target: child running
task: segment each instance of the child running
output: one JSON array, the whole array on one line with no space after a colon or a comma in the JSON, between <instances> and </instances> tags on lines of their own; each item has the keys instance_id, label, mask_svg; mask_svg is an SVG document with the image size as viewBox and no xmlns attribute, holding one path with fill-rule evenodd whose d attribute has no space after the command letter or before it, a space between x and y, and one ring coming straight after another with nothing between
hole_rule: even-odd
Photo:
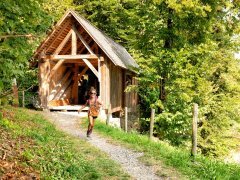
<instances>
[{"instance_id":1,"label":"child running","mask_svg":"<svg viewBox=\"0 0 240 180\"><path fill-rule=\"evenodd\" d=\"M89 108L88 113L88 117L89 123L87 133L87 137L90 137L91 134L94 126L94 122L95 120L98 116L101 105L102 107L102 102L100 102L96 94L96 90L93 88L91 88L89 92L89 96L90 96L88 100L86 101L85 105L82 106L78 111L78 113L82 111L82 109L84 109L88 104Z\"/></svg>"}]
</instances>

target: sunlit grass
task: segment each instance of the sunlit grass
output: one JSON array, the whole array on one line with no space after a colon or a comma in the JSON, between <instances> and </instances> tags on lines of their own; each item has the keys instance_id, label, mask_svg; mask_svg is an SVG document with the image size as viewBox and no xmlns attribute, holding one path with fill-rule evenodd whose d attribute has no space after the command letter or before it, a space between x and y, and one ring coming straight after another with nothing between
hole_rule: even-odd
<instances>
[{"instance_id":1,"label":"sunlit grass","mask_svg":"<svg viewBox=\"0 0 240 180\"><path fill-rule=\"evenodd\" d=\"M119 179L127 179L130 177L122 171L120 166L111 160L110 160L108 156L92 146L85 141L65 134L57 130L52 124L47 121L38 113L34 111L30 111L25 109L8 108L3 110L6 117L0 118L0 128L2 128L9 133L10 133L12 138L21 138L21 147L25 147L24 148L16 159L20 159L20 163L25 166L30 166L40 173L40 177L43 179Z\"/></svg>"},{"instance_id":2,"label":"sunlit grass","mask_svg":"<svg viewBox=\"0 0 240 180\"><path fill-rule=\"evenodd\" d=\"M190 155L190 150L189 152L183 149L173 147L161 141L154 142L149 140L147 136L141 135L135 132L126 133L122 130L107 126L104 123L97 121L94 129L104 136L109 137L113 140L118 143L124 144L125 146L129 147L138 151L144 152L145 156L145 159L154 159L154 163L156 163L162 166L163 163L168 166L172 167L178 170L183 175L182 179L186 177L192 179L240 179L240 166L236 164L227 164L219 160L211 159L199 155L195 158L195 162Z\"/></svg>"}]
</instances>

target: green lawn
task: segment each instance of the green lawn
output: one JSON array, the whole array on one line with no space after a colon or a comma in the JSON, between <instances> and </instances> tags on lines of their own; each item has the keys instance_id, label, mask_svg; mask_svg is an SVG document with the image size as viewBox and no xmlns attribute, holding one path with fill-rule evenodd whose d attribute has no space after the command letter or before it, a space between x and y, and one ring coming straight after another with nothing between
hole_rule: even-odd
<instances>
[{"instance_id":1,"label":"green lawn","mask_svg":"<svg viewBox=\"0 0 240 180\"><path fill-rule=\"evenodd\" d=\"M88 142L67 135L59 131L50 123L43 118L38 112L25 109L8 107L8 108L0 108L0 131L1 135L0 142L0 157L4 157L0 162L0 176L5 177L9 174L16 178L34 176L43 179L129 179L130 177L122 171L121 167L107 157L107 155L94 148ZM7 164L14 166L8 168Z\"/></svg>"}]
</instances>

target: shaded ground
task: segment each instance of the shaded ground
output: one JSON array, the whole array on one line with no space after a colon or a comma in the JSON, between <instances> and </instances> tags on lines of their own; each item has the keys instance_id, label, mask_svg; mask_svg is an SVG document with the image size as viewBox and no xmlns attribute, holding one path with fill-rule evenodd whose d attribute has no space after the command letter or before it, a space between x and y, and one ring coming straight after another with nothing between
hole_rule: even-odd
<instances>
[{"instance_id":1,"label":"shaded ground","mask_svg":"<svg viewBox=\"0 0 240 180\"><path fill-rule=\"evenodd\" d=\"M0 178L1 180L10 179L40 179L40 177L39 172L37 172L33 169L30 167L25 167L19 164L19 162L23 162L28 163L28 159L24 159L22 155L24 151L25 147L30 147L34 146L34 143L29 139L25 137L17 137L19 138L14 137L9 133L7 133L0 125ZM3 112L3 116L5 117L9 117L11 120L13 115L11 113Z\"/></svg>"},{"instance_id":2,"label":"shaded ground","mask_svg":"<svg viewBox=\"0 0 240 180\"><path fill-rule=\"evenodd\" d=\"M156 175L157 171L157 169L153 166L148 166L139 161L138 158L142 156L143 155L142 153L138 153L118 145L111 144L105 139L94 133L93 134L91 138L86 138L86 129L81 128L79 124L79 118L84 116L82 113L79 117L77 114L73 115L66 114L62 113L45 112L44 115L53 123L60 129L74 136L78 136L79 137L87 140L93 145L97 147L108 154L112 159L119 163L122 167L129 175L135 179L145 179L143 180L150 179L161 179L160 177Z\"/></svg>"}]
</instances>

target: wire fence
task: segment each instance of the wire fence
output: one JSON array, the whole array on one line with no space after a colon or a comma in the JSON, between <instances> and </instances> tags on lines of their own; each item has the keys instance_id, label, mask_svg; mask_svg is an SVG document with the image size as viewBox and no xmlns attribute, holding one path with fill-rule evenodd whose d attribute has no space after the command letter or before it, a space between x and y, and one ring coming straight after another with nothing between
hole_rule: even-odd
<instances>
[{"instance_id":1,"label":"wire fence","mask_svg":"<svg viewBox=\"0 0 240 180\"><path fill-rule=\"evenodd\" d=\"M18 92L19 106L23 107L32 108L37 108L39 107L39 103L38 92L26 91L20 91Z\"/></svg>"}]
</instances>

